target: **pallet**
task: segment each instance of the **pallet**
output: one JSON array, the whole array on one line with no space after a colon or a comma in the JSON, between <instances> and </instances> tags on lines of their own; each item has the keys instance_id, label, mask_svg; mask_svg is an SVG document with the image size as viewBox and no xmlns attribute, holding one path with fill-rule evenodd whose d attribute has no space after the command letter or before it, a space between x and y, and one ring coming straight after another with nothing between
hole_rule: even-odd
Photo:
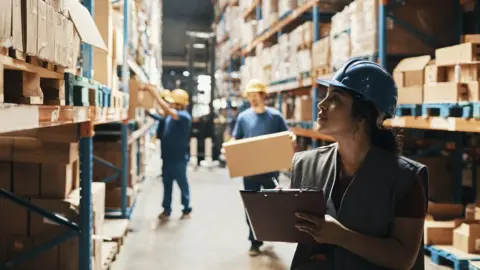
<instances>
[{"instance_id":1,"label":"pallet","mask_svg":"<svg viewBox=\"0 0 480 270\"><path fill-rule=\"evenodd\" d=\"M119 247L118 243L114 242L103 242L102 245L102 269L105 270L109 270L112 264L115 260L117 255L119 252Z\"/></svg>"},{"instance_id":2,"label":"pallet","mask_svg":"<svg viewBox=\"0 0 480 270\"><path fill-rule=\"evenodd\" d=\"M418 104L401 104L397 106L395 113L396 116L421 116L422 114L422 105Z\"/></svg>"},{"instance_id":3,"label":"pallet","mask_svg":"<svg viewBox=\"0 0 480 270\"><path fill-rule=\"evenodd\" d=\"M128 232L129 220L127 219L106 219L104 222L103 230L104 234L105 237L111 239L110 243L111 242L116 242L118 245L118 250L123 245L125 237L127 236Z\"/></svg>"},{"instance_id":4,"label":"pallet","mask_svg":"<svg viewBox=\"0 0 480 270\"><path fill-rule=\"evenodd\" d=\"M473 254L469 254L456 249L451 246L425 246L424 248L426 256L429 256L433 263L440 265L444 265L451 266L455 270L469 270L470 260L480 260L480 255Z\"/></svg>"},{"instance_id":5,"label":"pallet","mask_svg":"<svg viewBox=\"0 0 480 270\"><path fill-rule=\"evenodd\" d=\"M65 79L66 97L66 105L75 106L85 106L106 107L111 107L110 100L111 90L107 87L87 78L69 73L64 74Z\"/></svg>"},{"instance_id":6,"label":"pallet","mask_svg":"<svg viewBox=\"0 0 480 270\"><path fill-rule=\"evenodd\" d=\"M473 103L457 104L446 103L444 104L422 104L422 115L425 117L429 117L433 116L446 118L448 117L469 118L473 118Z\"/></svg>"},{"instance_id":7,"label":"pallet","mask_svg":"<svg viewBox=\"0 0 480 270\"><path fill-rule=\"evenodd\" d=\"M29 105L65 105L64 92L63 70L52 64L37 59L37 58L28 56L12 49L0 48L0 73L2 76L0 79L3 83L0 87L0 103L26 104Z\"/></svg>"}]
</instances>

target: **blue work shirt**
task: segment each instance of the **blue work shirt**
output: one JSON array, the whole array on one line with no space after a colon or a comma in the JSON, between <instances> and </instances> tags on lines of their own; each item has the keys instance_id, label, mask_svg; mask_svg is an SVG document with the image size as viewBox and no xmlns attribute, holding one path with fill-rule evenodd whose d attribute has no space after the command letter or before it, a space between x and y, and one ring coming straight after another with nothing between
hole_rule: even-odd
<instances>
[{"instance_id":1,"label":"blue work shirt","mask_svg":"<svg viewBox=\"0 0 480 270\"><path fill-rule=\"evenodd\" d=\"M189 157L189 146L190 134L192 123L192 119L189 113L185 110L181 110L177 112L178 116L178 120L174 120L171 116L164 117L154 114L148 114L153 118L160 121L159 128L157 132L158 137L161 141L161 155L164 162L173 162L188 161Z\"/></svg>"},{"instance_id":2,"label":"blue work shirt","mask_svg":"<svg viewBox=\"0 0 480 270\"><path fill-rule=\"evenodd\" d=\"M280 112L274 108L266 107L265 112L261 113L257 113L251 108L247 109L239 114L236 120L236 123L232 134L235 139L241 139L264 135L286 131L288 130L288 126L285 120ZM261 175L266 177L269 176L273 177L277 177L279 173L277 172L273 172L263 175Z\"/></svg>"}]
</instances>

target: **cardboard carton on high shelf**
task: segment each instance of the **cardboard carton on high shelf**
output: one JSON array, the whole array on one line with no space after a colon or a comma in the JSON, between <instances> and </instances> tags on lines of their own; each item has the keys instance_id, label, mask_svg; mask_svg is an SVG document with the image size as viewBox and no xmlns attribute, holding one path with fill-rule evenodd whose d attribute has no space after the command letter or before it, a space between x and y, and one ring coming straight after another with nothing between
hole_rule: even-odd
<instances>
[{"instance_id":1,"label":"cardboard carton on high shelf","mask_svg":"<svg viewBox=\"0 0 480 270\"><path fill-rule=\"evenodd\" d=\"M242 177L249 176L287 169L291 169L291 163L294 153L289 131L243 139L229 142L223 144L226 153L227 166L231 177Z\"/></svg>"},{"instance_id":2,"label":"cardboard carton on high shelf","mask_svg":"<svg viewBox=\"0 0 480 270\"><path fill-rule=\"evenodd\" d=\"M480 96L479 89L479 83L477 82L462 83L454 82L442 82L438 83L434 83L425 85L424 90L424 103L453 103L465 101L478 101Z\"/></svg>"},{"instance_id":3,"label":"cardboard carton on high shelf","mask_svg":"<svg viewBox=\"0 0 480 270\"><path fill-rule=\"evenodd\" d=\"M0 15L0 47L11 47L12 45L13 38L12 33L12 12L1 12ZM11 10L12 10L12 0L2 0L4 1L0 1L0 10L6 11Z\"/></svg>"},{"instance_id":4,"label":"cardboard carton on high shelf","mask_svg":"<svg viewBox=\"0 0 480 270\"><path fill-rule=\"evenodd\" d=\"M453 247L457 248L457 249L467 253L480 253L480 224L476 223L477 224L463 224L454 230L453 243Z\"/></svg>"},{"instance_id":5,"label":"cardboard carton on high shelf","mask_svg":"<svg viewBox=\"0 0 480 270\"><path fill-rule=\"evenodd\" d=\"M295 100L294 113L294 120L299 121L311 121L312 119L312 100L310 96L308 95L303 95L301 96L297 96Z\"/></svg>"},{"instance_id":6,"label":"cardboard carton on high shelf","mask_svg":"<svg viewBox=\"0 0 480 270\"><path fill-rule=\"evenodd\" d=\"M327 36L313 43L312 48L312 66L313 68L324 67L328 67L330 62L330 38Z\"/></svg>"},{"instance_id":7,"label":"cardboard carton on high shelf","mask_svg":"<svg viewBox=\"0 0 480 270\"><path fill-rule=\"evenodd\" d=\"M424 79L425 84L433 84L439 82L445 82L446 80L446 71L444 67L440 67L436 65L434 61L431 61L425 68L425 81Z\"/></svg>"},{"instance_id":8,"label":"cardboard carton on high shelf","mask_svg":"<svg viewBox=\"0 0 480 270\"><path fill-rule=\"evenodd\" d=\"M457 64L466 64L478 62L480 61L479 55L479 50L480 44L474 43L463 43L457 45L436 49L435 53L436 63L439 66L453 66Z\"/></svg>"},{"instance_id":9,"label":"cardboard carton on high shelf","mask_svg":"<svg viewBox=\"0 0 480 270\"><path fill-rule=\"evenodd\" d=\"M468 35L463 35L461 39L461 43L476 43L480 44L480 35L478 34L466 34Z\"/></svg>"},{"instance_id":10,"label":"cardboard carton on high shelf","mask_svg":"<svg viewBox=\"0 0 480 270\"><path fill-rule=\"evenodd\" d=\"M431 58L427 55L423 56L408 58L406 58L399 62L399 63L394 70L393 75L395 81L398 87L398 104L419 104L423 103L423 92L424 78L425 76L424 71Z\"/></svg>"},{"instance_id":11,"label":"cardboard carton on high shelf","mask_svg":"<svg viewBox=\"0 0 480 270\"><path fill-rule=\"evenodd\" d=\"M8 220L8 222L0 222L0 231L2 235L8 235L29 236L29 213L28 209L17 204L3 197L0 197L0 220ZM28 197L23 199L29 201Z\"/></svg>"}]
</instances>

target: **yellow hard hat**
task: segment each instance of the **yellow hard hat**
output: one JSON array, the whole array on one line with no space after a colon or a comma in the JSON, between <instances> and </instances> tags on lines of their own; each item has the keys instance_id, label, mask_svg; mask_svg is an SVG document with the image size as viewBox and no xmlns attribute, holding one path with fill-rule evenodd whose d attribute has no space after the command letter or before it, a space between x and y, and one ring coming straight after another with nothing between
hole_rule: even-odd
<instances>
[{"instance_id":1,"label":"yellow hard hat","mask_svg":"<svg viewBox=\"0 0 480 270\"><path fill-rule=\"evenodd\" d=\"M170 90L166 89L165 89L161 91L160 90L159 96L160 94L160 97L164 99L169 96L170 96Z\"/></svg>"},{"instance_id":2,"label":"yellow hard hat","mask_svg":"<svg viewBox=\"0 0 480 270\"><path fill-rule=\"evenodd\" d=\"M255 79L251 79L253 80L250 80L246 87L245 92L245 94L252 93L267 93L267 86L260 81Z\"/></svg>"},{"instance_id":3,"label":"yellow hard hat","mask_svg":"<svg viewBox=\"0 0 480 270\"><path fill-rule=\"evenodd\" d=\"M189 96L187 92L185 90L181 89L176 89L170 92L169 96L165 97L165 100L170 103L174 103L186 106L187 105L189 104Z\"/></svg>"}]
</instances>

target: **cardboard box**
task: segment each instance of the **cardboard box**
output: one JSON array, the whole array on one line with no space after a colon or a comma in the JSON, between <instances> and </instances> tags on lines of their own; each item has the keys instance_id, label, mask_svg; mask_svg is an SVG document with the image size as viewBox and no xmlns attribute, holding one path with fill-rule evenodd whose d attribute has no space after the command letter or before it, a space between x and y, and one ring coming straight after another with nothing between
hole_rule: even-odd
<instances>
[{"instance_id":1,"label":"cardboard box","mask_svg":"<svg viewBox=\"0 0 480 270\"><path fill-rule=\"evenodd\" d=\"M454 229L460 225L459 222L453 221L440 221L426 220L424 226L424 237L425 245L452 245L453 241L453 233Z\"/></svg>"},{"instance_id":2,"label":"cardboard box","mask_svg":"<svg viewBox=\"0 0 480 270\"><path fill-rule=\"evenodd\" d=\"M67 198L71 191L75 188L73 163L71 164L40 164L41 172L41 178L40 195L42 198L57 199L63 199Z\"/></svg>"},{"instance_id":3,"label":"cardboard box","mask_svg":"<svg viewBox=\"0 0 480 270\"><path fill-rule=\"evenodd\" d=\"M306 95L301 95L303 96L297 96L295 100L294 115L294 120L299 121L311 121L312 119L312 100L310 96Z\"/></svg>"},{"instance_id":4,"label":"cardboard box","mask_svg":"<svg viewBox=\"0 0 480 270\"><path fill-rule=\"evenodd\" d=\"M29 212L26 208L19 205L5 198L0 197L0 220L8 220L8 222L0 222L0 230L2 235L8 235L29 236Z\"/></svg>"},{"instance_id":5,"label":"cardboard box","mask_svg":"<svg viewBox=\"0 0 480 270\"><path fill-rule=\"evenodd\" d=\"M469 89L468 84L459 83L453 82L441 82L443 83L428 84L424 86L424 103L454 103L462 101L469 101L471 94L469 93Z\"/></svg>"},{"instance_id":6,"label":"cardboard box","mask_svg":"<svg viewBox=\"0 0 480 270\"><path fill-rule=\"evenodd\" d=\"M13 190L15 194L20 196L35 197L40 195L41 180L40 165L39 163L34 163L14 162L13 167L13 181L14 185Z\"/></svg>"},{"instance_id":7,"label":"cardboard box","mask_svg":"<svg viewBox=\"0 0 480 270\"><path fill-rule=\"evenodd\" d=\"M105 183L92 182L92 206L94 214L93 219L93 223L94 233L97 235L102 235L103 233L102 228L103 230L104 217L105 215L106 187ZM72 191L67 200L73 205L78 208L80 205L80 189L75 189L77 190Z\"/></svg>"},{"instance_id":8,"label":"cardboard box","mask_svg":"<svg viewBox=\"0 0 480 270\"><path fill-rule=\"evenodd\" d=\"M425 67L425 84L430 84L440 82L445 82L446 80L446 71L445 67L440 67L434 64L430 64Z\"/></svg>"},{"instance_id":9,"label":"cardboard box","mask_svg":"<svg viewBox=\"0 0 480 270\"><path fill-rule=\"evenodd\" d=\"M464 43L463 44L459 44L453 46L436 49L435 53L436 63L439 66L446 66L450 65L463 64L480 61L480 59L478 56L480 44L472 43Z\"/></svg>"},{"instance_id":10,"label":"cardboard box","mask_svg":"<svg viewBox=\"0 0 480 270\"><path fill-rule=\"evenodd\" d=\"M32 203L44 209L77 223L79 217L78 212L73 205L69 202L65 200L45 199L31 199ZM70 229L62 225L48 219L36 213L32 212L30 218L30 236L47 235L56 235L58 236Z\"/></svg>"},{"instance_id":11,"label":"cardboard box","mask_svg":"<svg viewBox=\"0 0 480 270\"><path fill-rule=\"evenodd\" d=\"M4 189L8 191L12 191L12 184L13 178L12 169L13 163L8 161L0 161L0 189Z\"/></svg>"},{"instance_id":12,"label":"cardboard box","mask_svg":"<svg viewBox=\"0 0 480 270\"><path fill-rule=\"evenodd\" d=\"M330 39L329 37L325 37L313 43L312 48L312 66L313 68L322 67L328 67L330 62Z\"/></svg>"},{"instance_id":13,"label":"cardboard box","mask_svg":"<svg viewBox=\"0 0 480 270\"><path fill-rule=\"evenodd\" d=\"M448 220L457 219L463 216L464 211L464 207L462 204L442 203L436 203L429 201L428 206L428 214L434 218L436 220Z\"/></svg>"},{"instance_id":14,"label":"cardboard box","mask_svg":"<svg viewBox=\"0 0 480 270\"><path fill-rule=\"evenodd\" d=\"M480 43L480 35L478 34L466 34L468 35L463 35L461 38L461 43Z\"/></svg>"},{"instance_id":15,"label":"cardboard box","mask_svg":"<svg viewBox=\"0 0 480 270\"><path fill-rule=\"evenodd\" d=\"M55 58L55 47L56 25L56 13L53 7L47 4L46 9L46 21L47 25L46 36L46 44L42 45L42 47L44 46L45 47L45 51L43 55L42 55L45 60L52 62L54 62Z\"/></svg>"},{"instance_id":16,"label":"cardboard box","mask_svg":"<svg viewBox=\"0 0 480 270\"><path fill-rule=\"evenodd\" d=\"M480 64L462 64L464 65L460 65L460 81L458 82L465 83L474 82L479 81L480 77ZM455 66L447 66L442 68L446 69L445 70L446 76L446 80L444 81L454 82L455 80Z\"/></svg>"},{"instance_id":17,"label":"cardboard box","mask_svg":"<svg viewBox=\"0 0 480 270\"><path fill-rule=\"evenodd\" d=\"M48 54L49 52L47 44L48 44L47 21L47 4L43 1L39 1L38 4L38 8L37 39L37 55L40 59L45 60L49 58Z\"/></svg>"},{"instance_id":18,"label":"cardboard box","mask_svg":"<svg viewBox=\"0 0 480 270\"><path fill-rule=\"evenodd\" d=\"M79 242L78 237L75 237L63 243L59 246L59 270L78 270L79 266Z\"/></svg>"},{"instance_id":19,"label":"cardboard box","mask_svg":"<svg viewBox=\"0 0 480 270\"><path fill-rule=\"evenodd\" d=\"M24 44L25 46L25 42L23 37L23 33L24 33L22 24L23 24L22 3L23 0L13 0L12 5L12 11L13 9L12 16L12 32L13 42L12 44L14 49L18 51L23 52L25 51Z\"/></svg>"},{"instance_id":20,"label":"cardboard box","mask_svg":"<svg viewBox=\"0 0 480 270\"><path fill-rule=\"evenodd\" d=\"M18 162L22 162L39 163L70 164L79 158L78 143L65 143L47 142L32 138L14 138L14 148L13 161Z\"/></svg>"},{"instance_id":21,"label":"cardboard box","mask_svg":"<svg viewBox=\"0 0 480 270\"><path fill-rule=\"evenodd\" d=\"M229 142L223 144L226 154L227 165L229 169L230 177L250 176L277 171L284 169L290 169L294 152L289 131L243 139Z\"/></svg>"},{"instance_id":22,"label":"cardboard box","mask_svg":"<svg viewBox=\"0 0 480 270\"><path fill-rule=\"evenodd\" d=\"M397 104L422 104L424 100L424 97L423 86L411 86L409 87L402 87L398 88L398 95Z\"/></svg>"},{"instance_id":23,"label":"cardboard box","mask_svg":"<svg viewBox=\"0 0 480 270\"><path fill-rule=\"evenodd\" d=\"M1 1L0 2L0 47L11 47L13 39L12 38L12 0L3 0Z\"/></svg>"},{"instance_id":24,"label":"cardboard box","mask_svg":"<svg viewBox=\"0 0 480 270\"><path fill-rule=\"evenodd\" d=\"M479 253L480 249L480 224L463 224L454 230L453 243L453 247L464 252L469 253Z\"/></svg>"},{"instance_id":25,"label":"cardboard box","mask_svg":"<svg viewBox=\"0 0 480 270\"><path fill-rule=\"evenodd\" d=\"M24 36L26 37L26 54L33 56L37 56L38 52L38 17L39 11L38 13L39 4L40 0L24 0L23 4L25 5L24 8L25 19L24 24L25 22L25 28L24 28L26 32Z\"/></svg>"},{"instance_id":26,"label":"cardboard box","mask_svg":"<svg viewBox=\"0 0 480 270\"><path fill-rule=\"evenodd\" d=\"M424 83L424 71L431 58L428 54L427 56L422 56L402 59L399 63L395 68L393 74L394 79L398 87L422 86Z\"/></svg>"}]
</instances>

